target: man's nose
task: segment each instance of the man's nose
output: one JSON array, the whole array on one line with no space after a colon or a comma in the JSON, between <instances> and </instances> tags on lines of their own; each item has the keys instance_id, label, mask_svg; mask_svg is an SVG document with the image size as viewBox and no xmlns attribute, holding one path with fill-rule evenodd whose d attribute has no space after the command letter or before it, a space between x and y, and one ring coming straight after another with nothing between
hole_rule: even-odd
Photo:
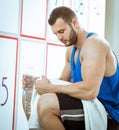
<instances>
[{"instance_id":1,"label":"man's nose","mask_svg":"<svg viewBox=\"0 0 119 130\"><path fill-rule=\"evenodd\" d=\"M62 40L62 38L63 38L61 34L57 34L57 36L58 40Z\"/></svg>"}]
</instances>

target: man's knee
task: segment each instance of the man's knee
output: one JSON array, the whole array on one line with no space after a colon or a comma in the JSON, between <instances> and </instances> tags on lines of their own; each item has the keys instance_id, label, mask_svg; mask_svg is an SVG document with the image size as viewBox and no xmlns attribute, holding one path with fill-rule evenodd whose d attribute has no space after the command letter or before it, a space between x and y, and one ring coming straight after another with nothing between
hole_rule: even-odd
<instances>
[{"instance_id":1,"label":"man's knee","mask_svg":"<svg viewBox=\"0 0 119 130\"><path fill-rule=\"evenodd\" d=\"M56 94L52 93L46 93L48 94L44 94L40 96L38 101L37 108L39 118L42 118L44 116L48 116L50 114L54 114L58 116L60 115L59 104Z\"/></svg>"}]
</instances>

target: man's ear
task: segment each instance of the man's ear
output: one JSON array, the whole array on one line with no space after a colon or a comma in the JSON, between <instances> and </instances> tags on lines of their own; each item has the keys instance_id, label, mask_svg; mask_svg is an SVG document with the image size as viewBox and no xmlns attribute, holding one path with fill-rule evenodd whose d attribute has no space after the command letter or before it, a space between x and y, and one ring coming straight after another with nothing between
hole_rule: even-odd
<instances>
[{"instance_id":1,"label":"man's ear","mask_svg":"<svg viewBox=\"0 0 119 130\"><path fill-rule=\"evenodd\" d=\"M78 26L78 21L75 17L73 20L72 18L72 24L76 29Z\"/></svg>"}]
</instances>

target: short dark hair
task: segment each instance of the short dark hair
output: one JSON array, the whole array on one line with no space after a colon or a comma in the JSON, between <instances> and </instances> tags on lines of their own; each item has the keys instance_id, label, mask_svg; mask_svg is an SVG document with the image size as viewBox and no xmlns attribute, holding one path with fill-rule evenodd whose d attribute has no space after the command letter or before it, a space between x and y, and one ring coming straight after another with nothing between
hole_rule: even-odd
<instances>
[{"instance_id":1,"label":"short dark hair","mask_svg":"<svg viewBox=\"0 0 119 130\"><path fill-rule=\"evenodd\" d=\"M73 18L77 18L76 13L75 15L74 11L67 7L63 6L59 7L57 7L54 9L53 10L51 13L49 18L48 21L49 24L52 25L55 23L58 18L62 18L66 23L70 24L70 22L71 22Z\"/></svg>"}]
</instances>

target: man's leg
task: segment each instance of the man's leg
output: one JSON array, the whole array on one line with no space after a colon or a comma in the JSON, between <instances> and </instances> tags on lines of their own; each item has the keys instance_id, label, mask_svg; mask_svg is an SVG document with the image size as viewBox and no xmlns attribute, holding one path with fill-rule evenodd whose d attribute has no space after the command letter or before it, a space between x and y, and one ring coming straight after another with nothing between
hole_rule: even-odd
<instances>
[{"instance_id":1,"label":"man's leg","mask_svg":"<svg viewBox=\"0 0 119 130\"><path fill-rule=\"evenodd\" d=\"M65 129L61 121L60 116L60 111L59 104L56 94L50 93L45 94L41 95L38 101L37 109L39 118L42 126L44 130L65 130Z\"/></svg>"}]
</instances>

